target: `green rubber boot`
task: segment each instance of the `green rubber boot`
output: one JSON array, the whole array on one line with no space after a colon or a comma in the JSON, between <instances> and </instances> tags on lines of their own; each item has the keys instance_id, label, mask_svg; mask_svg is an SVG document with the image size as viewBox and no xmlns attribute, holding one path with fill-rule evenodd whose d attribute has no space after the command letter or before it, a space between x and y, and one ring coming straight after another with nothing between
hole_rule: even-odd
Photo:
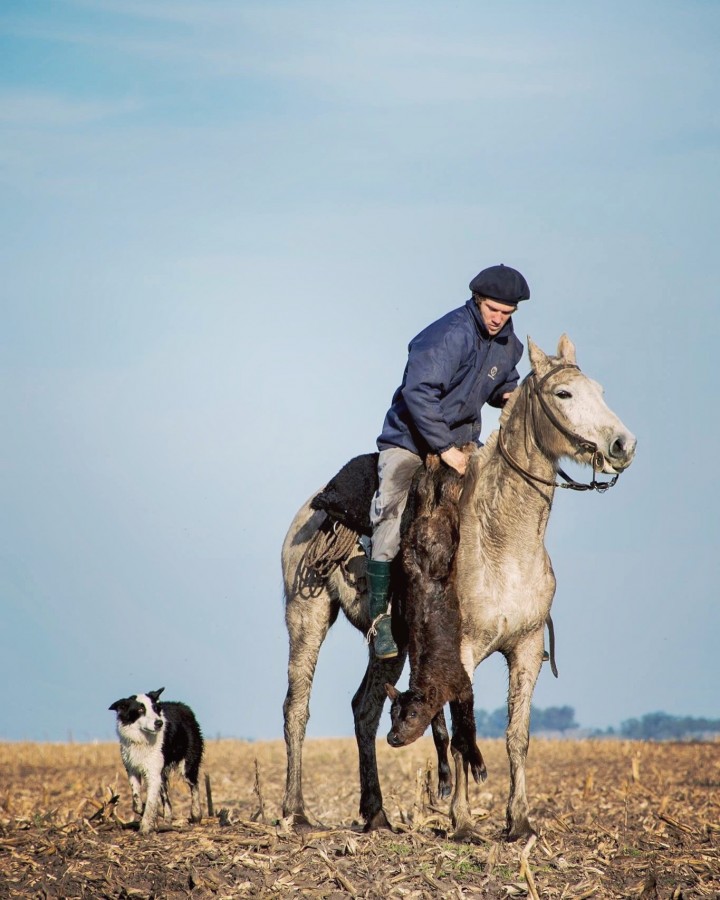
<instances>
[{"instance_id":1,"label":"green rubber boot","mask_svg":"<svg viewBox=\"0 0 720 900\"><path fill-rule=\"evenodd\" d=\"M399 653L392 634L391 623L391 617L387 613L391 562L369 559L367 567L369 586L369 610L376 632L373 638L373 646L376 657L383 659L396 657Z\"/></svg>"}]
</instances>

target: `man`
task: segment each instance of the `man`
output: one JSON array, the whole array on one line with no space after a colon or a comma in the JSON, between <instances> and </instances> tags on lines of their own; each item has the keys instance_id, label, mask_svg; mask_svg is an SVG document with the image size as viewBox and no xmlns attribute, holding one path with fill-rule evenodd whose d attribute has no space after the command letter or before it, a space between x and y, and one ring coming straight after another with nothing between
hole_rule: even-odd
<instances>
[{"instance_id":1,"label":"man","mask_svg":"<svg viewBox=\"0 0 720 900\"><path fill-rule=\"evenodd\" d=\"M517 366L524 347L515 335L511 319L518 303L531 297L528 285L521 273L511 267L499 265L482 270L470 283L471 299L427 327L410 342L407 364L400 387L396 390L377 443L380 452L378 465L379 485L371 506L372 544L368 570L371 614L374 624L373 650L379 658L395 657L398 652L392 635L390 617L387 611L391 563L400 547L400 523L413 475L425 454L434 453L463 475L467 459L458 447L480 438L482 405L501 407L518 384Z\"/></svg>"}]
</instances>

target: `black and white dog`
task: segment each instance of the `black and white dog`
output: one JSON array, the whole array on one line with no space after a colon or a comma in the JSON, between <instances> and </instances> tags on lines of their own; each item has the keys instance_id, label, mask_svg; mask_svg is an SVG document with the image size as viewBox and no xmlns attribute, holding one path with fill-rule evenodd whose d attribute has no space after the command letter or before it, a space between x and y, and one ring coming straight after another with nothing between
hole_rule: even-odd
<instances>
[{"instance_id":1,"label":"black and white dog","mask_svg":"<svg viewBox=\"0 0 720 900\"><path fill-rule=\"evenodd\" d=\"M132 796L132 806L135 813L141 816L140 832L146 834L154 829L161 806L167 823L172 820L172 810L167 789L168 774L171 768L183 764L183 774L191 792L191 822L201 822L201 813L198 780L204 747L204 743L200 728L193 712L187 705L179 702L159 702L163 688L116 701L108 708L117 714L117 731L120 741L121 755L129 780ZM143 806L140 793L143 780L146 788L146 801Z\"/></svg>"}]
</instances>

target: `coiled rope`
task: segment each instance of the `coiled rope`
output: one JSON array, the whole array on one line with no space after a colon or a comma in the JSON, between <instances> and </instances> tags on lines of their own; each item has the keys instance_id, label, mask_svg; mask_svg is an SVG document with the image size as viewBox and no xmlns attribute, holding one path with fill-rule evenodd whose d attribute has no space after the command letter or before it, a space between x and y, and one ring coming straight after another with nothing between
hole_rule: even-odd
<instances>
[{"instance_id":1,"label":"coiled rope","mask_svg":"<svg viewBox=\"0 0 720 900\"><path fill-rule=\"evenodd\" d=\"M345 565L359 543L359 533L339 522L328 518L317 530L308 545L301 562L299 578L303 595L311 597L318 596L322 590L325 581L338 565L341 565L346 579L352 581Z\"/></svg>"}]
</instances>

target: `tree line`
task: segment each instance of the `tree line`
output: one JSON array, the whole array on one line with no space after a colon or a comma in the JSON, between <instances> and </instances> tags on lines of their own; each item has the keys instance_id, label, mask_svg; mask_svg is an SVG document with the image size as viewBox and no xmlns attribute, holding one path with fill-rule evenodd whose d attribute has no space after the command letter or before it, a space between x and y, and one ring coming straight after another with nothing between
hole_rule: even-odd
<instances>
[{"instance_id":1,"label":"tree line","mask_svg":"<svg viewBox=\"0 0 720 900\"><path fill-rule=\"evenodd\" d=\"M654 712L623 721L618 728L598 729L587 729L586 734L591 737L616 737L635 740L678 740L720 735L720 719L671 715L664 712ZM574 708L570 706L539 708L532 705L531 710L530 732L566 732L578 729ZM507 723L507 707L501 707L491 712L475 709L475 720L479 737L495 738L504 736Z\"/></svg>"},{"instance_id":2,"label":"tree line","mask_svg":"<svg viewBox=\"0 0 720 900\"><path fill-rule=\"evenodd\" d=\"M531 704L531 717L530 726L531 732L548 731L563 732L578 728L575 718L575 710L570 706L539 708ZM478 736L492 738L504 736L507 723L507 707L501 707L489 713L480 709L474 710Z\"/></svg>"}]
</instances>

